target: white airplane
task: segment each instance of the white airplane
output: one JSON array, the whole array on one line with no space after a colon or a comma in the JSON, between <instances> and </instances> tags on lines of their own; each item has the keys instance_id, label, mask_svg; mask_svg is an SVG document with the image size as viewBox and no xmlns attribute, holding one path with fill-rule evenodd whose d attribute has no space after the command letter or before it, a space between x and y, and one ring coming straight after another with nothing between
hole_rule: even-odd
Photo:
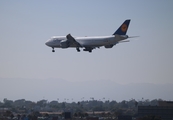
<instances>
[{"instance_id":1,"label":"white airplane","mask_svg":"<svg viewBox=\"0 0 173 120\"><path fill-rule=\"evenodd\" d=\"M83 51L93 52L92 51L93 49L102 47L103 45L106 48L111 48L118 43L123 42L130 42L125 39L130 38L132 38L127 35L126 34L130 22L129 18L128 20L125 20L123 24L112 34L114 35L106 36L88 37L73 37L69 34L65 36L55 36L48 40L45 44L50 47L52 47L52 52L55 52L54 48L63 48L63 49L71 47L74 48L76 48L77 51L80 52L80 48L84 48Z\"/></svg>"}]
</instances>

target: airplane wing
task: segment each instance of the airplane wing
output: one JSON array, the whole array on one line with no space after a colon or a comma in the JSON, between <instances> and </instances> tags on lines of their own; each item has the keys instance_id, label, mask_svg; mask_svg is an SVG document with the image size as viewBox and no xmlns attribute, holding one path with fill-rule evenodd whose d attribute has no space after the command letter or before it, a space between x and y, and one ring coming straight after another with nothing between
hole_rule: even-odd
<instances>
[{"instance_id":1,"label":"airplane wing","mask_svg":"<svg viewBox=\"0 0 173 120\"><path fill-rule=\"evenodd\" d=\"M83 47L70 35L72 34L68 34L66 37L67 39L70 44L73 44L77 47Z\"/></svg>"}]
</instances>

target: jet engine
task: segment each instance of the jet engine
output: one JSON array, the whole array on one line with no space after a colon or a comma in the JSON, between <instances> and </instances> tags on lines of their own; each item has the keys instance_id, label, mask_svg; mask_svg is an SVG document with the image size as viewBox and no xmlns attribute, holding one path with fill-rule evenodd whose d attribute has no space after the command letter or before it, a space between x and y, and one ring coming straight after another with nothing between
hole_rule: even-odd
<instances>
[{"instance_id":1,"label":"jet engine","mask_svg":"<svg viewBox=\"0 0 173 120\"><path fill-rule=\"evenodd\" d=\"M106 45L105 48L111 48L115 45Z\"/></svg>"},{"instance_id":2,"label":"jet engine","mask_svg":"<svg viewBox=\"0 0 173 120\"><path fill-rule=\"evenodd\" d=\"M63 48L68 48L69 47L69 43L68 40L63 40L60 42L60 46Z\"/></svg>"}]
</instances>

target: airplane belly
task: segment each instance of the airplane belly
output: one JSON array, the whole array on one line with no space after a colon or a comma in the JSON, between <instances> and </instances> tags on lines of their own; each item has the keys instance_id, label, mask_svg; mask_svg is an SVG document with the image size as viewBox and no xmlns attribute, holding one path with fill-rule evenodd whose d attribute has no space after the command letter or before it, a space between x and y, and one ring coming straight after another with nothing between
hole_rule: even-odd
<instances>
[{"instance_id":1,"label":"airplane belly","mask_svg":"<svg viewBox=\"0 0 173 120\"><path fill-rule=\"evenodd\" d=\"M83 46L103 46L108 44L108 41L106 40L82 40L78 42Z\"/></svg>"}]
</instances>

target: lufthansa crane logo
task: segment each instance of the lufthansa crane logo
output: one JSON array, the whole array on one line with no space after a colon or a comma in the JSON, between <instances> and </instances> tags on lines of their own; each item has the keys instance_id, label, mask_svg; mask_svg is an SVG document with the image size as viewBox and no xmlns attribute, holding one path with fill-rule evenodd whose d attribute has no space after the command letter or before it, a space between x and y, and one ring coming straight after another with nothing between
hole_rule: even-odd
<instances>
[{"instance_id":1,"label":"lufthansa crane logo","mask_svg":"<svg viewBox=\"0 0 173 120\"><path fill-rule=\"evenodd\" d=\"M121 26L121 30L124 32L128 31L127 30L127 26L128 25L124 24Z\"/></svg>"}]
</instances>

